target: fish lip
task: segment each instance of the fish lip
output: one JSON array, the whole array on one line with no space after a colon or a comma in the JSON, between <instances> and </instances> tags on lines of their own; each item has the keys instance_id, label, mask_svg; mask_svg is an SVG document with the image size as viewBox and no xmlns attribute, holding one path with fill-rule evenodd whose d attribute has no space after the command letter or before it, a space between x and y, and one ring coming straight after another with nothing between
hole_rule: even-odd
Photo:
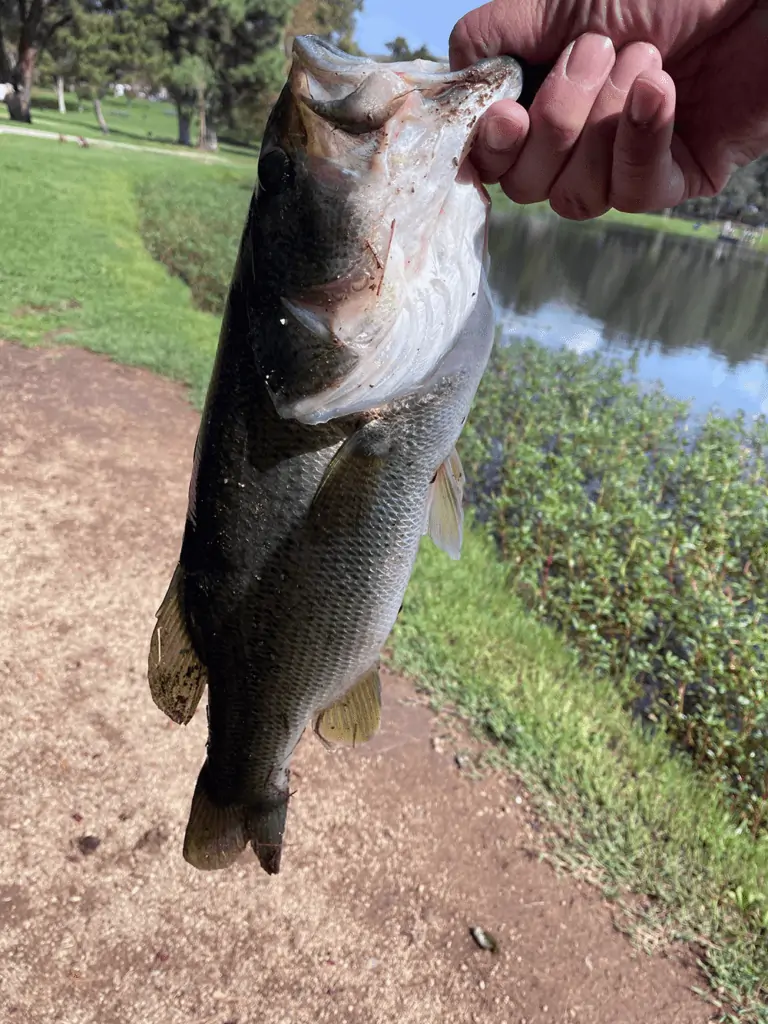
<instances>
[{"instance_id":1,"label":"fish lip","mask_svg":"<svg viewBox=\"0 0 768 1024\"><path fill-rule=\"evenodd\" d=\"M385 69L400 78L406 87L403 91L416 90L428 97L440 98L458 87L471 88L484 85L492 89L499 88L504 82L506 95L519 95L522 88L522 69L514 58L503 55L485 58L465 68L452 71L446 62L421 60L402 62L384 62L349 54L319 36L306 35L296 37L293 42L293 57L304 72L328 84L349 81L358 85L365 76Z\"/></svg>"},{"instance_id":2,"label":"fish lip","mask_svg":"<svg viewBox=\"0 0 768 1024\"><path fill-rule=\"evenodd\" d=\"M302 69L321 79L343 79L352 75L358 76L362 67L369 65L372 69L378 66L376 62L367 57L359 57L347 53L321 37L312 35L295 36L292 49L293 59L301 65Z\"/></svg>"},{"instance_id":3,"label":"fish lip","mask_svg":"<svg viewBox=\"0 0 768 1024\"><path fill-rule=\"evenodd\" d=\"M522 88L522 70L518 62L513 58L505 56L498 56L484 59L463 69L452 71L447 63L423 61L396 63L385 65L405 81L410 88L418 90L425 96L438 99L453 92L457 88L463 89L484 86L494 90L504 84L506 93L518 95Z\"/></svg>"}]
</instances>

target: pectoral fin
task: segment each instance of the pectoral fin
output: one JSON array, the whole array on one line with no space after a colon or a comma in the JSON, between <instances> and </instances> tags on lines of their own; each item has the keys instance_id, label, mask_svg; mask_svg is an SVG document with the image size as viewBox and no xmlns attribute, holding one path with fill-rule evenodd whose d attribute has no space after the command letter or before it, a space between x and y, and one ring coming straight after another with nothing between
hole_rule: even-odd
<instances>
[{"instance_id":1,"label":"pectoral fin","mask_svg":"<svg viewBox=\"0 0 768 1024\"><path fill-rule=\"evenodd\" d=\"M426 532L437 546L455 560L460 558L463 533L463 492L465 477L459 456L455 448L438 470L433 482L429 498Z\"/></svg>"},{"instance_id":2,"label":"pectoral fin","mask_svg":"<svg viewBox=\"0 0 768 1024\"><path fill-rule=\"evenodd\" d=\"M181 565L177 565L168 590L157 614L157 621L151 640L148 664L148 676L151 693L155 703L172 721L186 725L193 717L207 682L207 671L195 653L186 625L182 599L183 571Z\"/></svg>"},{"instance_id":3,"label":"pectoral fin","mask_svg":"<svg viewBox=\"0 0 768 1024\"><path fill-rule=\"evenodd\" d=\"M375 665L337 702L321 712L317 717L314 728L318 736L327 743L346 744L354 746L368 741L378 732L381 720L381 686L378 665Z\"/></svg>"},{"instance_id":4,"label":"pectoral fin","mask_svg":"<svg viewBox=\"0 0 768 1024\"><path fill-rule=\"evenodd\" d=\"M361 489L367 476L378 471L384 464L391 451L391 443L390 428L383 421L370 421L358 429L346 439L336 452L327 467L314 498L311 508L314 514L319 514L327 501L344 501L347 493Z\"/></svg>"}]
</instances>

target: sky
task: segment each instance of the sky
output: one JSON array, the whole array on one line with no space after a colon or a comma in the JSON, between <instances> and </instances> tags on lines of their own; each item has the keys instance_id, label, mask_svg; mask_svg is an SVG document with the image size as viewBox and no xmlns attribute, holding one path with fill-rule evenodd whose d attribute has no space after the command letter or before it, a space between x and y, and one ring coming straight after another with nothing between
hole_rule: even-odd
<instances>
[{"instance_id":1,"label":"sky","mask_svg":"<svg viewBox=\"0 0 768 1024\"><path fill-rule=\"evenodd\" d=\"M382 54L386 52L385 43L397 36L404 36L413 49L425 43L435 56L447 56L449 35L454 25L465 13L481 4L483 0L364 0L364 9L357 19L356 41L363 51L372 54Z\"/></svg>"}]
</instances>

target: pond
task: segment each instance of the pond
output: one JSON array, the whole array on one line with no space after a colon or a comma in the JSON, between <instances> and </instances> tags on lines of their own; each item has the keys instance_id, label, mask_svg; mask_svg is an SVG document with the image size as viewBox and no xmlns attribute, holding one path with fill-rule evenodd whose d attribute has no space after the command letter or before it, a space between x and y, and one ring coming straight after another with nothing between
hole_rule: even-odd
<instances>
[{"instance_id":1,"label":"pond","mask_svg":"<svg viewBox=\"0 0 768 1024\"><path fill-rule=\"evenodd\" d=\"M672 397L690 400L694 417L713 409L730 416L742 409L748 418L768 413L768 257L735 245L603 224L575 224L553 216L517 212L493 216L490 235L491 279L504 338L529 337L546 346L567 347L580 352L598 351L624 360L637 353L639 378L649 384L658 380Z\"/></svg>"}]
</instances>

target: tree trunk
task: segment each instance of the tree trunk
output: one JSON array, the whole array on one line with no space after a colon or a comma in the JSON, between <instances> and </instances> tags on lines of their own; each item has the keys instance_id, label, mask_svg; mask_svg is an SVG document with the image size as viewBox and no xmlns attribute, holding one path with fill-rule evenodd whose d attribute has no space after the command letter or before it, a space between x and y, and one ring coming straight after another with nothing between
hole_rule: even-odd
<instances>
[{"instance_id":1,"label":"tree trunk","mask_svg":"<svg viewBox=\"0 0 768 1024\"><path fill-rule=\"evenodd\" d=\"M6 102L11 120L26 123L31 123L31 116L30 107L28 99L25 101L24 93L20 91L15 91L8 94L6 98Z\"/></svg>"},{"instance_id":2,"label":"tree trunk","mask_svg":"<svg viewBox=\"0 0 768 1024\"><path fill-rule=\"evenodd\" d=\"M59 75L56 78L56 89L58 105L59 114L66 114L67 110L64 92L64 81L63 76Z\"/></svg>"},{"instance_id":3,"label":"tree trunk","mask_svg":"<svg viewBox=\"0 0 768 1024\"><path fill-rule=\"evenodd\" d=\"M94 110L99 127L104 134L109 134L109 127L104 117L101 102L101 100L98 96L93 99Z\"/></svg>"},{"instance_id":4,"label":"tree trunk","mask_svg":"<svg viewBox=\"0 0 768 1024\"><path fill-rule=\"evenodd\" d=\"M23 38L19 44L19 61L15 71L13 83L16 90L6 100L11 120L27 123L31 123L31 88L37 53L37 47L27 44Z\"/></svg>"},{"instance_id":5,"label":"tree trunk","mask_svg":"<svg viewBox=\"0 0 768 1024\"><path fill-rule=\"evenodd\" d=\"M0 83L9 83L12 79L12 70L5 39L3 33L2 25L0 22Z\"/></svg>"},{"instance_id":6,"label":"tree trunk","mask_svg":"<svg viewBox=\"0 0 768 1024\"><path fill-rule=\"evenodd\" d=\"M205 93L203 88L198 88L198 107L199 129L198 148L205 149L207 143L206 114Z\"/></svg>"},{"instance_id":7,"label":"tree trunk","mask_svg":"<svg viewBox=\"0 0 768 1024\"><path fill-rule=\"evenodd\" d=\"M178 122L178 144L186 146L191 146L191 118L189 112L183 108L181 103L176 102Z\"/></svg>"}]
</instances>

